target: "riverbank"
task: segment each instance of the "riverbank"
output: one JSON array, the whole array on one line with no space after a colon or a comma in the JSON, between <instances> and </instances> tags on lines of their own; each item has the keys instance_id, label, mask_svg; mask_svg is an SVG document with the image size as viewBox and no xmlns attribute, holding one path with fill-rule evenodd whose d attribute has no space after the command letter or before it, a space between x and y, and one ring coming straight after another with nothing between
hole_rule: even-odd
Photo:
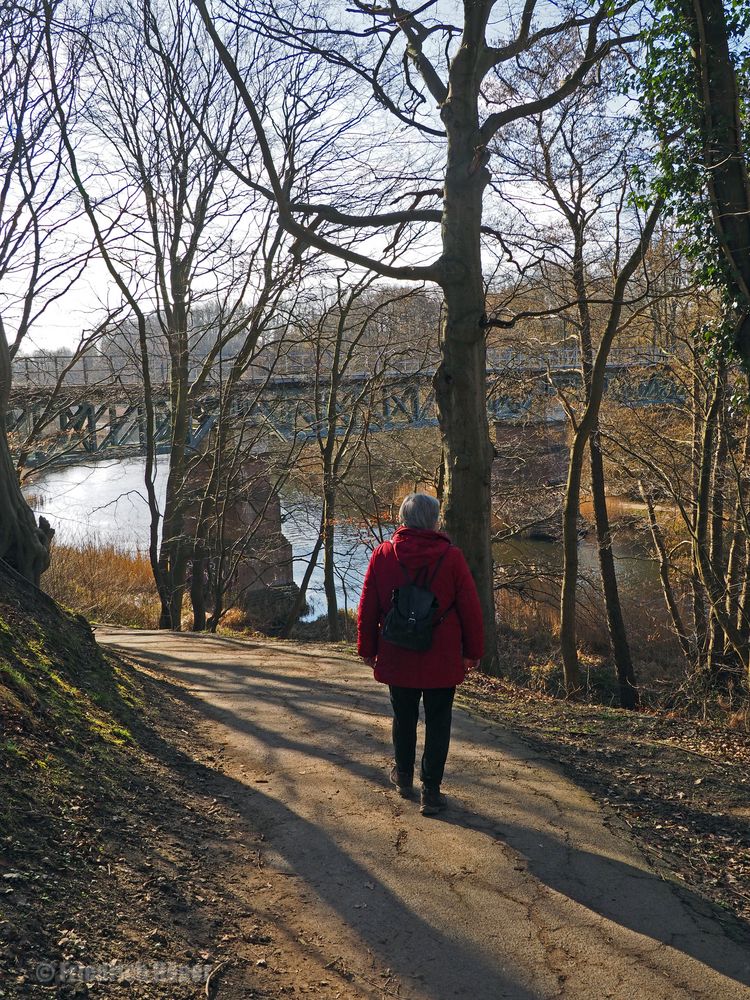
<instances>
[{"instance_id":1,"label":"riverbank","mask_svg":"<svg viewBox=\"0 0 750 1000\"><path fill-rule=\"evenodd\" d=\"M142 465L138 460L124 463L103 462L51 472L33 485L36 511L48 518L56 532L56 552L66 564L53 584L54 566L43 582L58 599L81 612L114 624L152 625L155 620L153 597L142 587L149 528L148 508L143 494ZM554 621L563 559L559 543L510 537L495 545L502 624L521 632L524 620L536 616ZM355 610L369 556L382 531L388 534L394 526L384 515L393 516L393 494L386 492L381 496L380 519L368 520L353 502L342 503L336 528L335 579L340 610ZM623 600L634 621L644 620L633 645L639 646L640 632L647 634L653 649L655 630L664 627L666 619L656 568L644 538L624 524L615 523L615 552ZM318 538L322 501L302 474L295 477L296 490L287 485L281 496L282 529L292 546L294 582L300 586ZM601 638L602 613L595 596L598 590L598 566L595 540L590 532L580 540L580 603L582 640L594 646ZM131 582L137 581L137 590L123 615L96 608L99 588L117 589L117 573L106 571L107 562L121 566L128 594ZM321 554L310 581L307 594L310 622L326 613ZM392 469L383 489L410 488ZM165 469L160 466L156 480L157 498L162 499ZM115 593L105 604L116 609L120 597ZM613 516L620 512L619 500L612 498ZM121 560L131 554L133 565L127 568ZM70 595L80 584L81 594L79 600Z\"/></svg>"},{"instance_id":2,"label":"riverbank","mask_svg":"<svg viewBox=\"0 0 750 1000\"><path fill-rule=\"evenodd\" d=\"M69 545L54 540L51 565L42 582L45 591L60 604L89 619L105 624L144 628L158 627L159 604L148 559L141 553L132 553L113 544L90 539ZM552 569L541 594L527 583L525 592L511 588L498 591L499 656L502 674L521 686L558 696L565 695L558 636L559 621L554 577ZM646 600L628 603L631 637L636 656L637 677L644 703L661 707L684 682L684 669L674 636L654 619ZM589 699L607 704L617 702L618 693L601 606L583 586L579 630L580 656ZM246 636L277 634L278 618L273 601L258 602L252 610L228 609L219 626L221 634ZM328 629L324 596L315 588L308 594L309 612L293 629L290 637L307 642L327 641ZM347 565L359 582L352 585L347 602L342 596L339 612L341 637L352 642L356 634L356 602L370 551L362 545L362 553ZM535 557L537 570L544 559L558 558L550 543L521 542L521 556ZM632 576L634 587L641 579L639 564L631 560L624 567ZM182 628L188 632L192 625L190 606L186 600ZM502 570L512 572L513 563L509 560ZM701 712L699 703L684 708ZM283 595L283 608L288 606L288 595Z\"/></svg>"},{"instance_id":3,"label":"riverbank","mask_svg":"<svg viewBox=\"0 0 750 1000\"><path fill-rule=\"evenodd\" d=\"M121 462L96 462L88 466L70 466L40 475L25 491L36 513L47 517L55 531L54 550L71 569L60 570L68 580L51 582L54 572L44 578L43 585L59 600L84 614L93 605L87 580L100 579L104 589L101 594L102 611L90 611L91 616L115 624L150 627L158 618L153 595L141 588L120 614L116 612L119 602L117 573L107 571L108 560L124 561L121 567L128 581L141 579L141 568L149 563L147 558L150 518L145 496L142 458ZM296 586L302 582L319 531L321 500L315 496L288 489L281 494L281 528L292 547L292 572ZM336 584L341 609L355 607L369 556L368 532L344 521L338 527L336 549L337 565ZM312 575L308 588L308 611L304 620L311 620L326 612L321 558ZM157 502L163 506L167 463L159 463L155 483ZM71 598L79 584L76 571L79 567L83 572L80 599Z\"/></svg>"},{"instance_id":4,"label":"riverbank","mask_svg":"<svg viewBox=\"0 0 750 1000\"><path fill-rule=\"evenodd\" d=\"M158 602L146 557L147 521L140 462L96 464L90 468L66 468L38 481L39 508L57 529L52 564L42 583L58 601L91 618L111 624L153 628L158 620ZM559 592L562 573L561 543L513 536L494 546L500 662L503 674L521 685L557 695L564 689L559 651ZM679 699L689 670L667 612L649 534L638 503L613 496L609 500L619 591L638 683L647 704L665 706L674 693ZM343 635L349 638L368 558L381 528L389 534L393 524L366 518L364 510L390 516L394 507L394 489L414 488L402 476L412 454L414 476L425 475L426 461L435 443L429 433L397 438L401 451L388 467L381 437L372 473L377 475L379 506L364 507L367 491L341 504L336 530L335 581ZM595 533L584 515L579 543L578 640L583 674L591 698L606 704L618 701L602 599ZM315 492L316 472L314 448L308 446L292 481L282 492L282 529L292 545L294 581L300 586L319 537L322 501ZM283 594L276 610L258 601L249 614L232 608L220 626L239 634L276 633L288 610L288 594ZM308 611L292 635L311 642L328 637L321 553L306 592ZM670 547L679 550L679 531L665 515L663 529ZM691 617L681 574L673 576L686 621ZM704 710L699 698L689 707L682 698L681 709L698 713ZM191 629L191 609L186 599L182 628ZM157 476L157 488L164 489L164 467ZM742 695L738 684L731 693L736 700ZM584 502L583 515L592 514Z\"/></svg>"}]
</instances>

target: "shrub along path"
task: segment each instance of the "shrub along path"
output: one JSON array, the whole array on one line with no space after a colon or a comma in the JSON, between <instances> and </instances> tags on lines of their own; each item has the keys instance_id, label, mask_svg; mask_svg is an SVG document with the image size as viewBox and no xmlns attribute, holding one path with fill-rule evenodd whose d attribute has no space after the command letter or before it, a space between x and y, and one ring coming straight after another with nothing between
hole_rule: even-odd
<instances>
[{"instance_id":1,"label":"shrub along path","mask_svg":"<svg viewBox=\"0 0 750 1000\"><path fill-rule=\"evenodd\" d=\"M211 984L216 996L261 997L292 993L348 998L393 996L436 1000L452 998L614 1000L750 997L750 944L739 927L730 930L704 898L657 875L624 832L610 830L597 804L537 751L496 723L457 709L446 790L452 806L441 818L421 818L417 804L400 799L388 786L389 730L386 693L356 660L331 648L99 628L99 642L160 670L163 690L184 703L186 794L192 784L225 812L224 835L191 844L203 856L222 900L215 916L214 934L228 962Z\"/></svg>"}]
</instances>

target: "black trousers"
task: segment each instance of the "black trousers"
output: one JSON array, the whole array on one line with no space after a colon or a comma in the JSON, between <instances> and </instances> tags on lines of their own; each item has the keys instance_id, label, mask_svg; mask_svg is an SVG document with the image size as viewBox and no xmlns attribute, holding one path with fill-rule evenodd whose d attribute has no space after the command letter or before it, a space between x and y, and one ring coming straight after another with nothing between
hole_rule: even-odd
<instances>
[{"instance_id":1,"label":"black trousers","mask_svg":"<svg viewBox=\"0 0 750 1000\"><path fill-rule=\"evenodd\" d=\"M449 747L453 704L455 688L418 689L393 686L389 686L393 714L392 734L397 771L407 775L413 775L416 755L416 737L420 700L424 701L425 727L425 744L421 764L420 777L423 784L430 789L439 789L442 780Z\"/></svg>"}]
</instances>

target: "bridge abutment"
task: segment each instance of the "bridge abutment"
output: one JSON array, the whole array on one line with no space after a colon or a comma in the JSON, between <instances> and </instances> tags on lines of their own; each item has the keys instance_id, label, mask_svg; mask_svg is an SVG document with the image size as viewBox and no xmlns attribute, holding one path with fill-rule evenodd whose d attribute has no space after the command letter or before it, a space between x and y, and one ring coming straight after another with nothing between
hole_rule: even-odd
<instances>
[{"instance_id":1,"label":"bridge abutment","mask_svg":"<svg viewBox=\"0 0 750 1000\"><path fill-rule=\"evenodd\" d=\"M251 450L220 485L211 506L218 514L209 514L206 524L199 530L198 520L202 497L209 486L212 462L207 451L202 448L202 458L193 464L189 475L188 489L195 498L190 507L185 527L187 536L204 538L201 547L209 577L216 572L220 557L229 565L235 566L225 592L230 606L236 607L263 623L272 623L276 617L284 617L293 600L293 547L282 531L280 499L272 484L267 453L262 450ZM212 436L208 435L204 448Z\"/></svg>"}]
</instances>

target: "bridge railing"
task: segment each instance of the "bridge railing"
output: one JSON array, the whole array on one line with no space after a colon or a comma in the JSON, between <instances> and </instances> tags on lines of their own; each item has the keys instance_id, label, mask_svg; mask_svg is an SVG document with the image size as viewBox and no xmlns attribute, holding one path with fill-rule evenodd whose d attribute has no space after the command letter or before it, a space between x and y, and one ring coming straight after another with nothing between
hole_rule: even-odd
<instances>
[{"instance_id":1,"label":"bridge railing","mask_svg":"<svg viewBox=\"0 0 750 1000\"><path fill-rule=\"evenodd\" d=\"M490 370L526 370L530 371L550 369L554 370L577 369L581 368L581 356L578 348L559 348L532 352L513 349L489 349L487 353L487 365ZM667 363L674 357L673 353L664 348L653 345L612 348L608 356L608 367L640 367Z\"/></svg>"},{"instance_id":2,"label":"bridge railing","mask_svg":"<svg viewBox=\"0 0 750 1000\"><path fill-rule=\"evenodd\" d=\"M13 382L16 387L51 388L59 383L67 387L77 386L142 385L140 367L135 361L122 357L110 357L99 354L85 354L75 359L68 355L40 354L17 356L13 362ZM496 372L580 369L580 355L577 349L559 348L535 353L512 349L489 349L487 357L488 370ZM607 367L634 367L667 364L674 355L663 348L651 345L640 347L613 348L610 352ZM270 373L266 369L250 367L245 376L248 381L261 382L267 378L276 383L309 378L311 373L309 364L299 363L285 365ZM425 365L423 360L400 359L384 377L396 378L418 374L430 377L436 369ZM152 359L151 378L154 384L164 384L170 375L168 359ZM372 377L372 370L350 371L347 377L353 380ZM200 365L196 362L192 367L191 376L198 373ZM218 369L209 384L218 384Z\"/></svg>"},{"instance_id":3,"label":"bridge railing","mask_svg":"<svg viewBox=\"0 0 750 1000\"><path fill-rule=\"evenodd\" d=\"M67 355L51 354L35 354L15 357L12 364L13 382L16 387L25 386L32 388L50 388L60 384L67 386L104 386L112 384L143 384L139 366L134 361L119 357L109 357L98 354L84 354L76 358ZM164 359L155 359L151 365L151 376L153 381L166 381L169 371L169 363Z\"/></svg>"}]
</instances>

